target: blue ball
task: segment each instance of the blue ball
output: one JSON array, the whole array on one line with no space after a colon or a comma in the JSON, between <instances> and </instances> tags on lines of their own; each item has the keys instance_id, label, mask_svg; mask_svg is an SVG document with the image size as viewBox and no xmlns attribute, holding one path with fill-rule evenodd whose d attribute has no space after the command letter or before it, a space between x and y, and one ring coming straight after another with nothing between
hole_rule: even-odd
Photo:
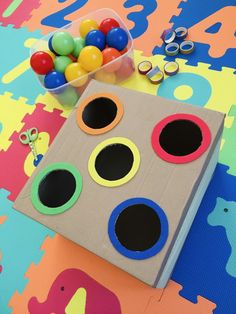
<instances>
[{"instance_id":1,"label":"blue ball","mask_svg":"<svg viewBox=\"0 0 236 314\"><path fill-rule=\"evenodd\" d=\"M48 41L48 44L49 50L55 54L57 56L58 56L60 55L56 53L52 46L52 41L53 37L52 35Z\"/></svg>"},{"instance_id":2,"label":"blue ball","mask_svg":"<svg viewBox=\"0 0 236 314\"><path fill-rule=\"evenodd\" d=\"M54 89L59 87L67 83L66 79L63 73L58 72L53 70L46 75L44 79L44 86L48 89ZM55 93L60 93L60 89L59 91L55 91Z\"/></svg>"},{"instance_id":3,"label":"blue ball","mask_svg":"<svg viewBox=\"0 0 236 314\"><path fill-rule=\"evenodd\" d=\"M104 50L106 43L106 38L104 34L99 30L91 30L87 35L85 41L86 46L95 46L102 51L103 50Z\"/></svg>"},{"instance_id":4,"label":"blue ball","mask_svg":"<svg viewBox=\"0 0 236 314\"><path fill-rule=\"evenodd\" d=\"M128 43L128 35L126 31L121 28L112 28L108 33L106 38L108 46L116 49L120 51L121 51L126 48L126 47Z\"/></svg>"}]
</instances>

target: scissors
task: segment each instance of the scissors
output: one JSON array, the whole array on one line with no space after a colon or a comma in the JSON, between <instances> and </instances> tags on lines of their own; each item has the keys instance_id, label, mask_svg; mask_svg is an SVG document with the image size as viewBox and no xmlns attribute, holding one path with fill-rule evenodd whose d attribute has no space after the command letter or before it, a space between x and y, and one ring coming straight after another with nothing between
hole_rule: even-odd
<instances>
[{"instance_id":1,"label":"scissors","mask_svg":"<svg viewBox=\"0 0 236 314\"><path fill-rule=\"evenodd\" d=\"M32 152L35 160L37 160L37 153L36 148L34 142L37 140L38 136L38 129L34 127L24 132L23 132L19 135L19 139L22 144L29 145Z\"/></svg>"}]
</instances>

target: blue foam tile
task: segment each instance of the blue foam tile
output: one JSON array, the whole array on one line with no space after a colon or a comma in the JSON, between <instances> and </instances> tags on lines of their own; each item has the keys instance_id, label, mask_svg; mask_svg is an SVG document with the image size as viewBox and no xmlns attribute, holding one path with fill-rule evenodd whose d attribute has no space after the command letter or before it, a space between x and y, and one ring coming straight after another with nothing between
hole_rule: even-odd
<instances>
[{"instance_id":1,"label":"blue foam tile","mask_svg":"<svg viewBox=\"0 0 236 314\"><path fill-rule=\"evenodd\" d=\"M185 27L189 28L198 23L209 16L213 14L219 10L227 6L234 6L236 5L236 1L234 0L213 0L215 1L209 0L204 0L204 8L200 1L198 0L190 0L186 1L182 1L179 6L179 8L183 8L178 16L173 16L170 22L172 22L174 28L181 26L185 26Z\"/></svg>"},{"instance_id":2,"label":"blue foam tile","mask_svg":"<svg viewBox=\"0 0 236 314\"><path fill-rule=\"evenodd\" d=\"M71 20L65 19L66 16L75 12L84 6L88 1L89 0L77 0L75 1L74 1L66 7L42 19L41 23L42 25L46 25L51 27L60 28L72 22ZM61 2L66 2L64 1L58 1Z\"/></svg>"},{"instance_id":3,"label":"blue foam tile","mask_svg":"<svg viewBox=\"0 0 236 314\"><path fill-rule=\"evenodd\" d=\"M216 207L217 201L220 198L230 205L232 201L236 206L236 177L227 174L228 167L218 164L212 180L202 202L193 224L171 278L183 286L183 290L179 294L193 302L197 302L197 296L200 295L217 304L214 314L233 314L232 309L236 309L236 277L232 276L227 269L227 264L232 251L226 235L226 228L221 226L213 226L208 223L208 217ZM233 222L236 230L236 218Z\"/></svg>"},{"instance_id":4,"label":"blue foam tile","mask_svg":"<svg viewBox=\"0 0 236 314\"><path fill-rule=\"evenodd\" d=\"M189 0L186 2L181 2L179 6L182 10L178 16L173 16L170 22L173 23L174 30L176 27L183 26L190 28L208 17L212 15L221 9L228 6L236 6L236 0L213 0L215 1L209 0L204 1L204 9L198 0ZM216 70L220 71L222 67L236 68L236 49L229 48L222 57L218 58L213 58L208 54L209 48L209 44L200 43L196 42L196 46L197 54L194 54L186 56L181 57L188 60L187 64L195 66L199 62L204 62L210 64L210 68ZM212 25L208 27L205 31L209 33L216 33L221 30L217 22L224 22L216 20ZM158 49L156 46L153 51L153 54L158 54Z\"/></svg>"},{"instance_id":5,"label":"blue foam tile","mask_svg":"<svg viewBox=\"0 0 236 314\"><path fill-rule=\"evenodd\" d=\"M155 0L129 0L125 1L124 6L126 8L131 8L135 6L140 5L144 7L141 11L129 13L127 17L129 20L133 21L134 25L134 26L130 31L131 34L134 39L139 37L139 36L143 35L149 26L148 17L151 14L157 9L158 5L157 1ZM152 27L151 24L150 27Z\"/></svg>"},{"instance_id":6,"label":"blue foam tile","mask_svg":"<svg viewBox=\"0 0 236 314\"><path fill-rule=\"evenodd\" d=\"M188 55L184 55L180 53L176 56L172 57L170 56L166 56L165 60L170 61L176 60L174 59L176 58L180 58L188 61L185 63L188 65L197 66L199 62L203 62L209 64L210 64L209 68L214 70L221 71L222 67L236 68L236 49L231 48L227 50L227 51L224 56L223 56L219 58L214 58L210 57L208 53L209 49L209 45L195 42L195 51L192 53ZM163 44L160 48L156 46L153 50L153 55L160 54L165 55L164 46Z\"/></svg>"}]
</instances>

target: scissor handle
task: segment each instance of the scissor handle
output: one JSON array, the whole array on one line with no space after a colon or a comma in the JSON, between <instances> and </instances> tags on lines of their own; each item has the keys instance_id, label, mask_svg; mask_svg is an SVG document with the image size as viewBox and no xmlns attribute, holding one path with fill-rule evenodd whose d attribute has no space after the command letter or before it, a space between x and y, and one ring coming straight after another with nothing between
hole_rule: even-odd
<instances>
[{"instance_id":1,"label":"scissor handle","mask_svg":"<svg viewBox=\"0 0 236 314\"><path fill-rule=\"evenodd\" d=\"M26 131L27 132L23 132L19 135L19 139L21 143L25 144L29 144L30 142L34 142L38 137L38 129L36 128L32 128Z\"/></svg>"},{"instance_id":2,"label":"scissor handle","mask_svg":"<svg viewBox=\"0 0 236 314\"><path fill-rule=\"evenodd\" d=\"M30 129L29 128L28 133L29 137L31 142L34 142L38 137L38 129L34 127Z\"/></svg>"}]
</instances>

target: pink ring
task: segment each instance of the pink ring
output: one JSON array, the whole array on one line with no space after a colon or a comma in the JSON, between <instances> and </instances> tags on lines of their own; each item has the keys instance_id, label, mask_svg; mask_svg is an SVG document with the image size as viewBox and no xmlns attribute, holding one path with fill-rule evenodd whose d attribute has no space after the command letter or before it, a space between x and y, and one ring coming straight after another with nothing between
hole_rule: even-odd
<instances>
[{"instance_id":1,"label":"pink ring","mask_svg":"<svg viewBox=\"0 0 236 314\"><path fill-rule=\"evenodd\" d=\"M153 130L151 138L152 146L157 155L162 159L168 162L176 164L181 164L190 162L195 160L201 156L208 148L211 142L211 133L209 128L207 124L203 120L196 116L191 114L186 114L183 113L179 114L175 114L168 116L162 120L158 123L156 125ZM175 156L168 153L161 147L159 140L162 131L166 125L177 120L188 120L196 124L200 128L202 135L202 142L198 149L192 153L184 156Z\"/></svg>"}]
</instances>

